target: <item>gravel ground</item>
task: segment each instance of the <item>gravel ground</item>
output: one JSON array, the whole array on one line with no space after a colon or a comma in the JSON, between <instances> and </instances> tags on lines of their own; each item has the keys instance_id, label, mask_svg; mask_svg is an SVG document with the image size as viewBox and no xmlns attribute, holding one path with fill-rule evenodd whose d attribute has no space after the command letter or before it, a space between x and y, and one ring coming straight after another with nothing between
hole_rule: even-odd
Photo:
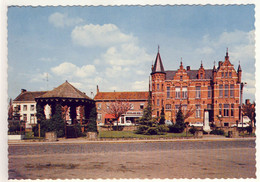
<instances>
[{"instance_id":1,"label":"gravel ground","mask_svg":"<svg viewBox=\"0 0 260 182\"><path fill-rule=\"evenodd\" d=\"M256 178L255 157L255 140L242 141L208 141L186 142L167 142L145 143L124 143L80 144L57 144L49 145L45 144L29 145L9 145L9 179L95 179L100 178L104 179L119 178L191 178Z\"/></svg>"}]
</instances>

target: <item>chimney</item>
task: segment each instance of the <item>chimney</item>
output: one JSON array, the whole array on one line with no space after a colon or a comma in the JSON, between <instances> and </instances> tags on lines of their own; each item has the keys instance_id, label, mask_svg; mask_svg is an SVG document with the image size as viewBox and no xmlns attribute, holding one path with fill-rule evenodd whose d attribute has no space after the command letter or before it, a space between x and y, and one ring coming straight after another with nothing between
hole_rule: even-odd
<instances>
[{"instance_id":1,"label":"chimney","mask_svg":"<svg viewBox=\"0 0 260 182\"><path fill-rule=\"evenodd\" d=\"M99 88L97 84L97 95L99 92Z\"/></svg>"},{"instance_id":2,"label":"chimney","mask_svg":"<svg viewBox=\"0 0 260 182\"><path fill-rule=\"evenodd\" d=\"M21 93L24 93L28 91L25 89L21 89Z\"/></svg>"},{"instance_id":3,"label":"chimney","mask_svg":"<svg viewBox=\"0 0 260 182\"><path fill-rule=\"evenodd\" d=\"M186 69L188 71L190 71L190 66L187 66Z\"/></svg>"}]
</instances>

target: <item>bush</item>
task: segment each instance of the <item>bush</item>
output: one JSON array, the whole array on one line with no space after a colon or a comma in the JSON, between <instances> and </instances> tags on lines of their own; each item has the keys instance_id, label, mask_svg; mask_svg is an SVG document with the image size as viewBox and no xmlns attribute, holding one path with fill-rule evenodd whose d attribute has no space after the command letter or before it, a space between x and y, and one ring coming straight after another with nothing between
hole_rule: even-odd
<instances>
[{"instance_id":1,"label":"bush","mask_svg":"<svg viewBox=\"0 0 260 182\"><path fill-rule=\"evenodd\" d=\"M210 134L217 135L224 135L224 131L220 129L214 129L216 130L212 130L210 133Z\"/></svg>"},{"instance_id":2,"label":"bush","mask_svg":"<svg viewBox=\"0 0 260 182\"><path fill-rule=\"evenodd\" d=\"M193 125L189 130L190 133L194 135L197 130Z\"/></svg>"},{"instance_id":3,"label":"bush","mask_svg":"<svg viewBox=\"0 0 260 182\"><path fill-rule=\"evenodd\" d=\"M159 134L159 132L157 127L149 127L147 131L144 133L147 135L155 135Z\"/></svg>"},{"instance_id":4,"label":"bush","mask_svg":"<svg viewBox=\"0 0 260 182\"><path fill-rule=\"evenodd\" d=\"M177 124L173 124L175 125L170 125L168 126L169 130L169 132L174 133L182 133L184 131L185 127L181 125Z\"/></svg>"},{"instance_id":5,"label":"bush","mask_svg":"<svg viewBox=\"0 0 260 182\"><path fill-rule=\"evenodd\" d=\"M113 131L122 131L124 128L124 126L119 126L113 125L112 127Z\"/></svg>"},{"instance_id":6,"label":"bush","mask_svg":"<svg viewBox=\"0 0 260 182\"><path fill-rule=\"evenodd\" d=\"M163 125L158 125L157 128L160 133L168 132L169 130L169 128L167 126Z\"/></svg>"},{"instance_id":7,"label":"bush","mask_svg":"<svg viewBox=\"0 0 260 182\"><path fill-rule=\"evenodd\" d=\"M135 133L138 134L143 134L147 131L145 130L148 130L149 126L143 125L139 125Z\"/></svg>"},{"instance_id":8,"label":"bush","mask_svg":"<svg viewBox=\"0 0 260 182\"><path fill-rule=\"evenodd\" d=\"M252 133L253 129L252 126L249 126L244 129L246 129L248 133Z\"/></svg>"}]
</instances>

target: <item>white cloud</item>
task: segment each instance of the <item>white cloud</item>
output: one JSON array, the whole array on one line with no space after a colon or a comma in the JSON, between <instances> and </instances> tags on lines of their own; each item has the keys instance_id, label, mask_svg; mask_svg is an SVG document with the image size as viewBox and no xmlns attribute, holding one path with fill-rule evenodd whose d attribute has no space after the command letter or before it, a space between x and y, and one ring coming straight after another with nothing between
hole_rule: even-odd
<instances>
[{"instance_id":1,"label":"white cloud","mask_svg":"<svg viewBox=\"0 0 260 182\"><path fill-rule=\"evenodd\" d=\"M56 61L56 58L42 57L40 58L39 59L39 60L45 62L49 62Z\"/></svg>"},{"instance_id":2,"label":"white cloud","mask_svg":"<svg viewBox=\"0 0 260 182\"><path fill-rule=\"evenodd\" d=\"M72 32L71 35L72 40L74 44L88 47L93 46L98 46L105 47L123 43L135 41L136 38L131 35L127 35L127 34L121 32L117 26L113 24L96 25L90 24L88 24L84 26L76 26Z\"/></svg>"},{"instance_id":3,"label":"white cloud","mask_svg":"<svg viewBox=\"0 0 260 182\"><path fill-rule=\"evenodd\" d=\"M48 79L52 78L52 75L46 72L42 73L41 73L34 75L30 75L31 79L30 81L33 82L40 82L47 81L47 77Z\"/></svg>"},{"instance_id":4,"label":"white cloud","mask_svg":"<svg viewBox=\"0 0 260 182\"><path fill-rule=\"evenodd\" d=\"M48 19L50 21L48 22L52 24L56 27L63 28L61 27L70 26L76 25L83 22L83 19L77 17L73 18L68 17L68 15L67 14L63 14L58 12L51 14Z\"/></svg>"},{"instance_id":5,"label":"white cloud","mask_svg":"<svg viewBox=\"0 0 260 182\"><path fill-rule=\"evenodd\" d=\"M147 91L149 86L149 84L148 80L144 80L142 81L134 81L136 82L132 83L132 86L133 90L142 91Z\"/></svg>"},{"instance_id":6,"label":"white cloud","mask_svg":"<svg viewBox=\"0 0 260 182\"><path fill-rule=\"evenodd\" d=\"M63 62L65 63L62 63L58 66L51 68L51 71L55 74L61 76L66 76L73 77L73 76L77 77L82 78L93 75L96 71L95 66L93 65L85 65L81 67L79 67L73 64L68 62Z\"/></svg>"}]
</instances>

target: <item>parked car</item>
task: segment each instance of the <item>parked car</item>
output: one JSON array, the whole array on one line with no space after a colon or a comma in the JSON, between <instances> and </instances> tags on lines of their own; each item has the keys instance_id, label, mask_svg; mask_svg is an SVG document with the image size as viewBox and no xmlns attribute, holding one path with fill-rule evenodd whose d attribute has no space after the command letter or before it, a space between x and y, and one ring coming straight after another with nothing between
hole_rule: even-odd
<instances>
[{"instance_id":1,"label":"parked car","mask_svg":"<svg viewBox=\"0 0 260 182\"><path fill-rule=\"evenodd\" d=\"M242 127L242 123L241 122L239 123L237 124L239 125L235 124L231 125L231 127L237 127L235 126L240 127ZM251 126L247 123L243 123L243 128L246 127Z\"/></svg>"},{"instance_id":2,"label":"parked car","mask_svg":"<svg viewBox=\"0 0 260 182\"><path fill-rule=\"evenodd\" d=\"M195 122L197 123L190 123L189 126L199 127L203 127L203 123L199 122Z\"/></svg>"}]
</instances>

